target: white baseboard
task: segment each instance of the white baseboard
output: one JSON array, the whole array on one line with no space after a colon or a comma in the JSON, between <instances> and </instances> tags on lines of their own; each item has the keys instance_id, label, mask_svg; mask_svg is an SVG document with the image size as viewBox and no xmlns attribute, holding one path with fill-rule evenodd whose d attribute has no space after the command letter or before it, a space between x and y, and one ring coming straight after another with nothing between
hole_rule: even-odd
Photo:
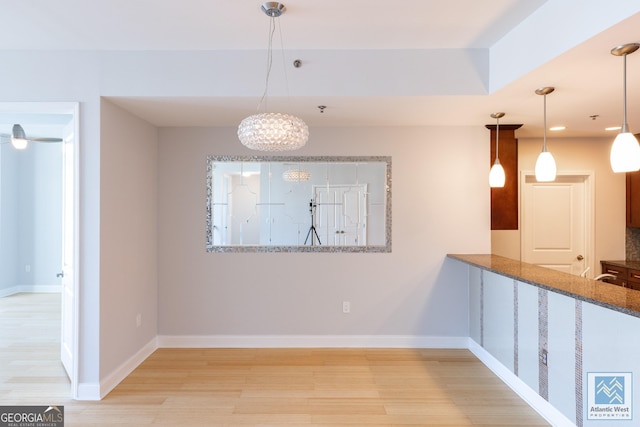
<instances>
[{"instance_id":1,"label":"white baseboard","mask_svg":"<svg viewBox=\"0 0 640 427\"><path fill-rule=\"evenodd\" d=\"M0 298L9 296L14 295L20 293L57 293L61 292L61 285L17 285L8 288L0 289Z\"/></svg>"},{"instance_id":2,"label":"white baseboard","mask_svg":"<svg viewBox=\"0 0 640 427\"><path fill-rule=\"evenodd\" d=\"M158 348L315 348L449 348L468 348L468 337L409 336L395 335L371 336L365 335L239 335L160 335L158 339Z\"/></svg>"},{"instance_id":3,"label":"white baseboard","mask_svg":"<svg viewBox=\"0 0 640 427\"><path fill-rule=\"evenodd\" d=\"M543 398L493 356L471 338L468 338L468 349L496 375L508 386L539 414L555 427L575 427L575 424Z\"/></svg>"},{"instance_id":4,"label":"white baseboard","mask_svg":"<svg viewBox=\"0 0 640 427\"><path fill-rule=\"evenodd\" d=\"M61 285L20 285L20 292L27 293L60 293L62 288Z\"/></svg>"},{"instance_id":5,"label":"white baseboard","mask_svg":"<svg viewBox=\"0 0 640 427\"><path fill-rule=\"evenodd\" d=\"M15 286L7 288L1 289L0 290L0 298L5 297L7 297L21 292L20 290L20 286Z\"/></svg>"},{"instance_id":6,"label":"white baseboard","mask_svg":"<svg viewBox=\"0 0 640 427\"><path fill-rule=\"evenodd\" d=\"M100 385L97 383L78 383L77 388L77 396L74 398L77 400L96 401L101 400L100 391Z\"/></svg>"},{"instance_id":7,"label":"white baseboard","mask_svg":"<svg viewBox=\"0 0 640 427\"><path fill-rule=\"evenodd\" d=\"M110 374L100 381L99 392L99 398L94 400L99 400L106 396L111 391L158 348L157 341L157 337L155 337L134 355L126 361ZM78 395L80 395L80 387L78 387Z\"/></svg>"}]
</instances>

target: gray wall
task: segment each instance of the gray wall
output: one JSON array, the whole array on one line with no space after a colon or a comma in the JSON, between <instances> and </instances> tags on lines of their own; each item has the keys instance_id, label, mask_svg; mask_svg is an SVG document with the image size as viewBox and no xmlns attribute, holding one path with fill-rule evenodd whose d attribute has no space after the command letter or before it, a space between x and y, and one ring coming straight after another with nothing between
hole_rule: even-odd
<instances>
[{"instance_id":1,"label":"gray wall","mask_svg":"<svg viewBox=\"0 0 640 427\"><path fill-rule=\"evenodd\" d=\"M101 354L100 373L102 379L111 373L134 354L155 338L157 330L157 193L157 129L104 99L101 103L101 162L104 167L101 176L101 221L100 282L106 285L100 287L100 342ZM142 324L136 323L139 315Z\"/></svg>"},{"instance_id":2,"label":"gray wall","mask_svg":"<svg viewBox=\"0 0 640 427\"><path fill-rule=\"evenodd\" d=\"M490 251L488 165L477 160L486 157L486 131L481 128L315 128L306 147L292 155L391 155L393 163L393 252L388 254L270 253L206 253L205 233L206 155L250 154L237 140L236 128L162 128L159 132L158 170L158 264L159 304L158 334L162 337L223 337L228 336L245 337L249 346L255 336L267 336L288 337L309 336L312 344L315 338L330 336L362 336L467 337L467 289L442 262L448 252L486 253ZM351 314L342 314L343 300L351 301Z\"/></svg>"}]
</instances>

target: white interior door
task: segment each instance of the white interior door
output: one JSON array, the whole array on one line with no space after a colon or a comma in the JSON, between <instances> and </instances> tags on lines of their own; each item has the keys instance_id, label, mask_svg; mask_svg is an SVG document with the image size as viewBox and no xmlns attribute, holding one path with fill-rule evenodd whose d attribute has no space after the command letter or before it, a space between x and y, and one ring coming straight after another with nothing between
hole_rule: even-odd
<instances>
[{"instance_id":1,"label":"white interior door","mask_svg":"<svg viewBox=\"0 0 640 427\"><path fill-rule=\"evenodd\" d=\"M62 230L62 250L61 329L61 361L71 381L72 397L77 396L77 362L76 358L78 345L77 334L78 302L76 292L77 286L78 236L78 211L79 180L77 175L79 163L77 137L78 133L78 108L76 103L74 110L75 118L64 131L63 152L63 164L62 195L63 199Z\"/></svg>"},{"instance_id":2,"label":"white interior door","mask_svg":"<svg viewBox=\"0 0 640 427\"><path fill-rule=\"evenodd\" d=\"M533 175L526 174L523 178L522 209L522 261L577 275L591 267L590 228L591 209L590 180L589 175L559 175L554 183L538 183Z\"/></svg>"},{"instance_id":3,"label":"white interior door","mask_svg":"<svg viewBox=\"0 0 640 427\"><path fill-rule=\"evenodd\" d=\"M314 186L314 199L316 206L314 222L321 244L337 246L358 246L367 244L367 184L357 185L338 185Z\"/></svg>"}]
</instances>

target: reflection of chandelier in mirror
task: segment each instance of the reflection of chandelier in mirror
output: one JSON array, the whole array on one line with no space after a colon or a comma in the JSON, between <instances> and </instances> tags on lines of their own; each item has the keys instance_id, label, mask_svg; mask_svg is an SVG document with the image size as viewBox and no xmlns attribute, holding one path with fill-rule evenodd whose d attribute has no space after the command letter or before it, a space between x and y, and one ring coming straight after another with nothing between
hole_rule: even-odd
<instances>
[{"instance_id":1,"label":"reflection of chandelier in mirror","mask_svg":"<svg viewBox=\"0 0 640 427\"><path fill-rule=\"evenodd\" d=\"M309 135L308 128L303 120L292 115L281 113L258 113L243 119L238 128L238 136L243 145L253 150L270 151L281 151L299 149L305 145ZM272 62L272 53L273 37L275 32L276 18L280 17L287 8L279 2L267 2L262 5L262 9L270 18L267 71L265 89L258 105L258 112L267 95Z\"/></svg>"},{"instance_id":2,"label":"reflection of chandelier in mirror","mask_svg":"<svg viewBox=\"0 0 640 427\"><path fill-rule=\"evenodd\" d=\"M311 175L309 171L304 169L291 169L284 171L282 176L284 181L291 182L305 182L310 180Z\"/></svg>"}]
</instances>

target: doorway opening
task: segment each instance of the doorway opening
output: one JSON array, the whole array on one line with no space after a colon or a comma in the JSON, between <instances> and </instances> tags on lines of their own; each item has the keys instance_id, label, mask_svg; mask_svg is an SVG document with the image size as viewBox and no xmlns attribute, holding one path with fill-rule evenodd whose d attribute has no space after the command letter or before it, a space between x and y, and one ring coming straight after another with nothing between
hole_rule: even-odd
<instances>
[{"instance_id":1,"label":"doorway opening","mask_svg":"<svg viewBox=\"0 0 640 427\"><path fill-rule=\"evenodd\" d=\"M554 182L539 183L532 172L522 172L521 181L522 192L521 205L521 253L522 261L543 266L576 275L592 277L595 270L593 237L594 233L594 189L592 172L560 172Z\"/></svg>"},{"instance_id":2,"label":"doorway opening","mask_svg":"<svg viewBox=\"0 0 640 427\"><path fill-rule=\"evenodd\" d=\"M60 305L60 346L59 359L68 375L71 386L70 397L77 398L78 310L77 286L79 250L79 163L78 146L79 124L79 104L75 102L1 102L0 107L0 252L0 259L0 297L23 293L58 293ZM16 142L22 138L23 148ZM16 129L23 130L23 136Z\"/></svg>"}]
</instances>

